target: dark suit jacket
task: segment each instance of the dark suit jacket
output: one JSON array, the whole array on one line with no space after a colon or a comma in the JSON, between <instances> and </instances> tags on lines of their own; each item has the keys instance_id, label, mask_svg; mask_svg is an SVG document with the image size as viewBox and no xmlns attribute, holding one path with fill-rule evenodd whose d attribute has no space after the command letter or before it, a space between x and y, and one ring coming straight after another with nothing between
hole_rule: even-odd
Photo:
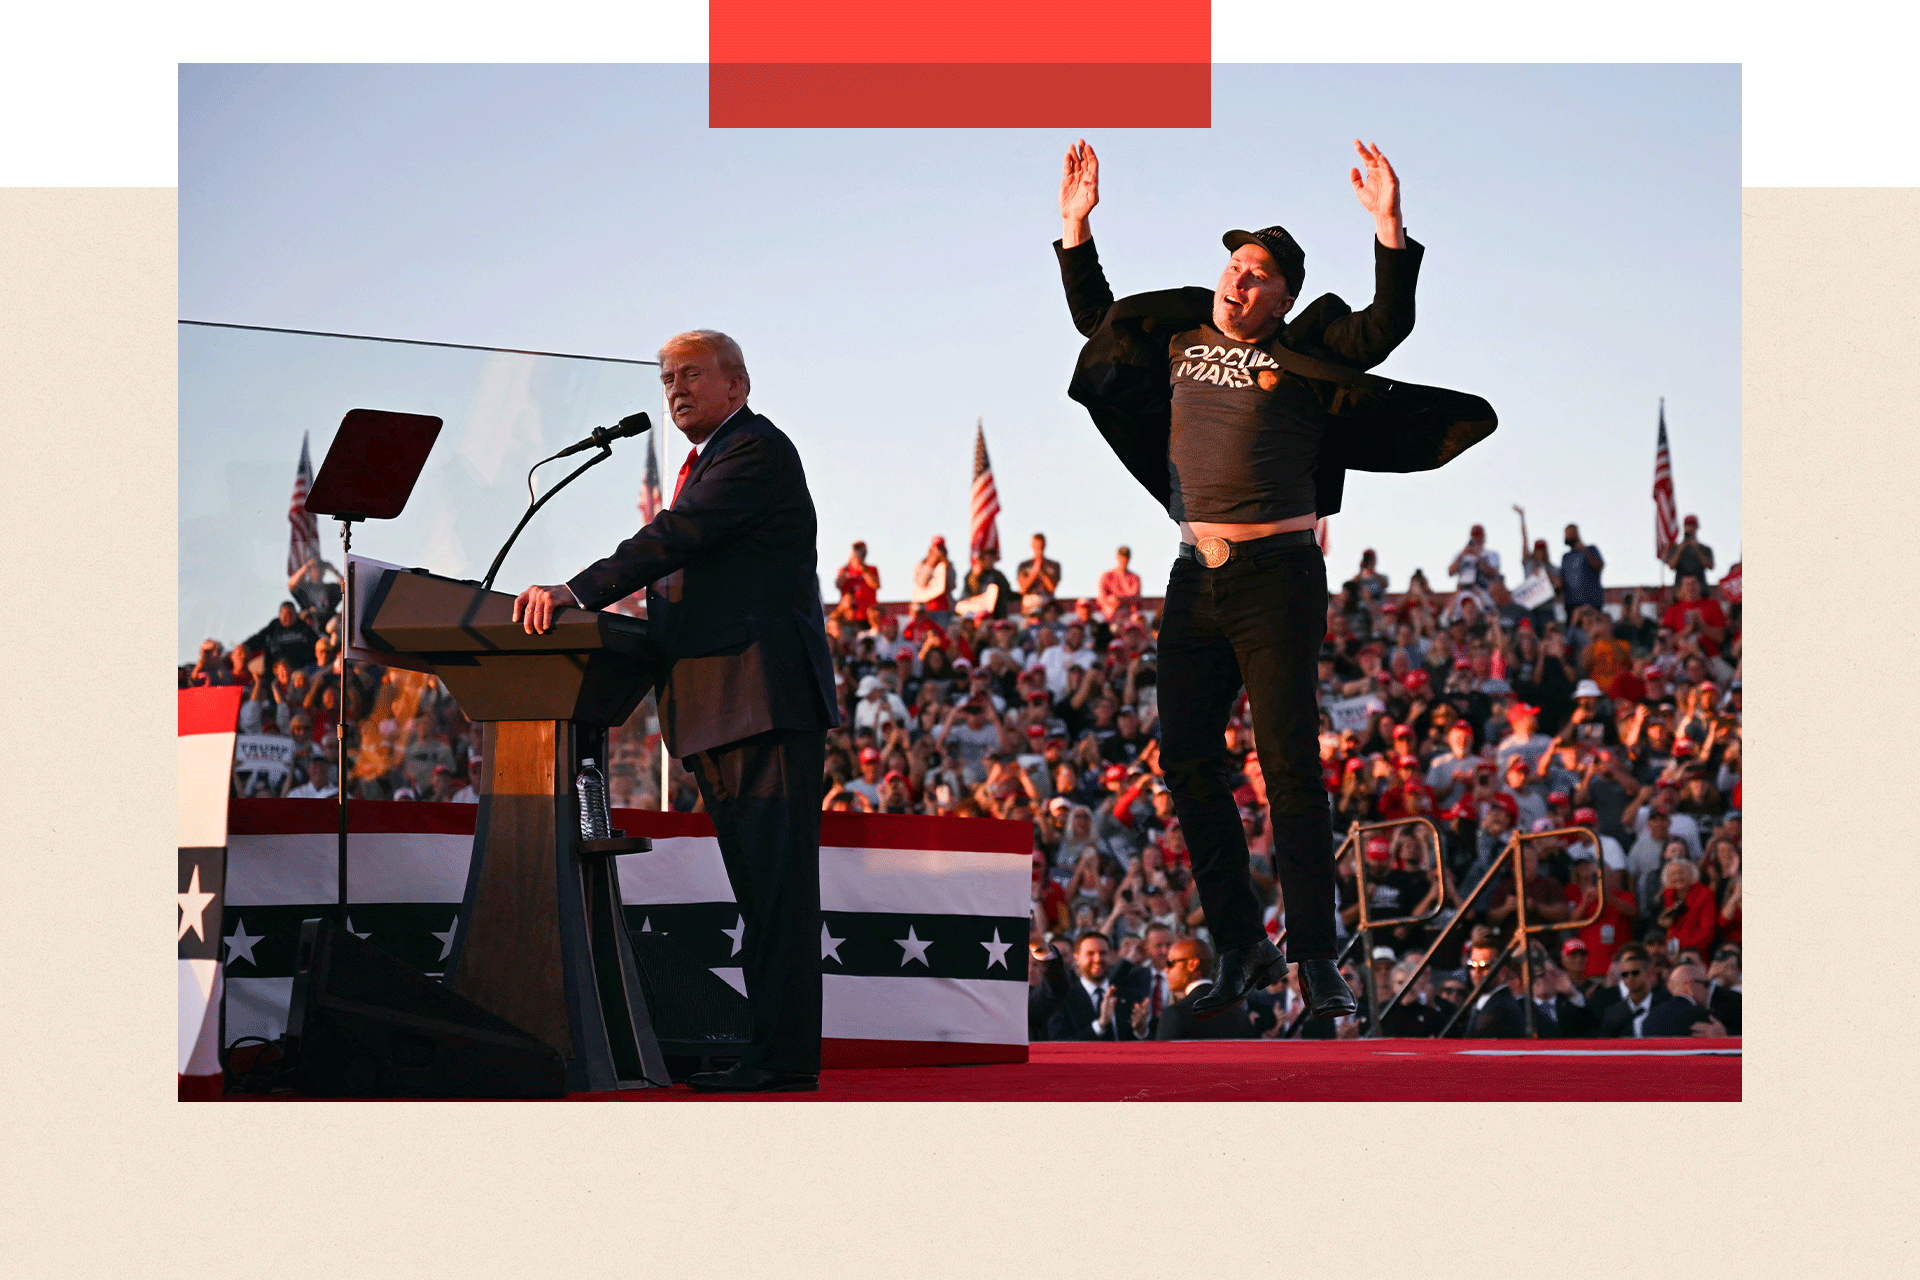
<instances>
[{"instance_id":1,"label":"dark suit jacket","mask_svg":"<svg viewBox=\"0 0 1920 1280\"><path fill-rule=\"evenodd\" d=\"M1689 999L1675 997L1650 1010L1642 1027L1643 1038L1662 1037L1690 1037L1693 1025L1707 1021L1713 1016L1710 1010Z\"/></svg>"},{"instance_id":2,"label":"dark suit jacket","mask_svg":"<svg viewBox=\"0 0 1920 1280\"><path fill-rule=\"evenodd\" d=\"M1150 993L1151 973L1122 960L1114 965L1103 980L1115 993L1115 1009L1112 1022L1104 1036L1096 1037L1090 1027L1098 1013L1079 977L1069 969L1066 973L1059 1003L1047 1023L1047 1040L1135 1039L1131 1022L1133 1007Z\"/></svg>"},{"instance_id":3,"label":"dark suit jacket","mask_svg":"<svg viewBox=\"0 0 1920 1280\"><path fill-rule=\"evenodd\" d=\"M1236 1005L1203 1020L1195 1015L1191 1005L1213 985L1211 981L1202 980L1189 989L1188 994L1162 1009L1155 1038L1159 1040L1181 1040L1251 1038L1257 1033L1247 1007Z\"/></svg>"},{"instance_id":4,"label":"dark suit jacket","mask_svg":"<svg viewBox=\"0 0 1920 1280\"><path fill-rule=\"evenodd\" d=\"M1518 999L1505 985L1497 988L1483 1006L1464 1015L1468 1023L1468 1036L1475 1038L1526 1038L1524 1014ZM1543 1036L1547 1034L1547 1028L1543 1026L1539 1028Z\"/></svg>"},{"instance_id":5,"label":"dark suit jacket","mask_svg":"<svg viewBox=\"0 0 1920 1280\"><path fill-rule=\"evenodd\" d=\"M1730 1036L1741 1036L1741 1017L1742 993L1725 986L1715 986L1710 997L1710 1008L1713 1016L1719 1019L1726 1028Z\"/></svg>"},{"instance_id":6,"label":"dark suit jacket","mask_svg":"<svg viewBox=\"0 0 1920 1280\"><path fill-rule=\"evenodd\" d=\"M1043 964L1041 982L1029 987L1028 1011L1029 1039L1035 1042L1048 1040L1052 1021L1065 1002L1067 980L1064 961L1055 955Z\"/></svg>"},{"instance_id":7,"label":"dark suit jacket","mask_svg":"<svg viewBox=\"0 0 1920 1280\"><path fill-rule=\"evenodd\" d=\"M816 566L816 517L799 455L790 440L769 421L744 405L705 442L675 505L567 583L585 608L601 608L646 585L649 627L662 662L658 682L661 730L670 753L679 758L775 729L826 729L840 723Z\"/></svg>"},{"instance_id":8,"label":"dark suit jacket","mask_svg":"<svg viewBox=\"0 0 1920 1280\"><path fill-rule=\"evenodd\" d=\"M1634 1016L1631 1005L1614 987L1613 997L1600 1012L1600 1036L1608 1038L1632 1037L1634 1033L1632 1024ZM1675 998L1663 990L1655 989L1652 994L1653 1005L1648 1014L1648 1023L1652 1021L1653 1010ZM1653 1034L1646 1030L1643 1023L1643 1034Z\"/></svg>"},{"instance_id":9,"label":"dark suit jacket","mask_svg":"<svg viewBox=\"0 0 1920 1280\"><path fill-rule=\"evenodd\" d=\"M1437 1036L1446 1016L1444 1012L1409 999L1396 1006L1382 1021L1383 1034L1390 1037L1429 1038Z\"/></svg>"},{"instance_id":10,"label":"dark suit jacket","mask_svg":"<svg viewBox=\"0 0 1920 1280\"><path fill-rule=\"evenodd\" d=\"M1405 473L1439 467L1494 431L1498 419L1484 399L1455 392L1395 383L1360 373L1382 362L1414 325L1414 288L1424 248L1409 238L1406 249L1390 250L1375 241L1376 295L1368 308L1355 314L1337 295L1323 294L1278 331L1263 348L1286 368L1301 356L1332 368L1341 380L1305 379L1335 418L1323 439L1315 475L1317 511L1324 516L1340 510L1346 468ZM1195 287L1137 295L1114 301L1091 240L1067 250L1054 242L1074 324L1087 337L1069 387L1069 397L1087 407L1098 429L1128 470L1164 508L1169 502L1168 448L1172 423L1168 344L1173 335L1211 320L1212 291Z\"/></svg>"}]
</instances>

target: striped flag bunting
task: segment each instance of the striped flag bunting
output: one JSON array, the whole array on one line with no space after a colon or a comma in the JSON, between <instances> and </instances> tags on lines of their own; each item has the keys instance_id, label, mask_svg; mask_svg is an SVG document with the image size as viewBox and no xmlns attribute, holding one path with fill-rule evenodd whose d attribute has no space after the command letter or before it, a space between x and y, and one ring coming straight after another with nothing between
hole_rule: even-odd
<instances>
[{"instance_id":1,"label":"striped flag bunting","mask_svg":"<svg viewBox=\"0 0 1920 1280\"><path fill-rule=\"evenodd\" d=\"M289 508L290 540L287 573L291 576L310 560L320 556L320 545L317 518L306 509L306 499L313 482L313 478L307 434L303 432L303 441Z\"/></svg>"},{"instance_id":2,"label":"striped flag bunting","mask_svg":"<svg viewBox=\"0 0 1920 1280\"><path fill-rule=\"evenodd\" d=\"M832 1067L1026 1060L1026 941L1029 928L1030 835L1025 823L825 813L821 859L824 1063ZM300 921L325 913L336 899L335 806L326 800L235 800L228 843L225 988L228 1043L242 1035L277 1036L285 1029ZM349 925L355 933L429 975L444 971L471 855L474 805L356 801L351 804L353 855ZM739 990L744 927L706 816L616 809L615 825L656 840L652 853L621 856L618 869L629 930L662 934Z\"/></svg>"},{"instance_id":3,"label":"striped flag bunting","mask_svg":"<svg viewBox=\"0 0 1920 1280\"><path fill-rule=\"evenodd\" d=\"M179 1099L184 1101L218 1098L224 1086L221 1046L223 892L227 868L225 849L231 772L239 707L243 691L238 685L178 691L179 838L178 927Z\"/></svg>"},{"instance_id":4,"label":"striped flag bunting","mask_svg":"<svg viewBox=\"0 0 1920 1280\"><path fill-rule=\"evenodd\" d=\"M983 421L977 419L976 440L971 496L969 546L970 552L989 551L997 558L1000 552L996 518L1001 508L984 438Z\"/></svg>"},{"instance_id":5,"label":"striped flag bunting","mask_svg":"<svg viewBox=\"0 0 1920 1280\"><path fill-rule=\"evenodd\" d=\"M881 5L865 0L709 0L708 19L708 124L715 128L1203 128L1211 124L1212 22L1210 0L1109 0L1095 12L1073 7L1046 8L1017 0L972 0L960 21L952 10L931 6Z\"/></svg>"},{"instance_id":6,"label":"striped flag bunting","mask_svg":"<svg viewBox=\"0 0 1920 1280\"><path fill-rule=\"evenodd\" d=\"M1664 398L1660 403L1655 470L1652 495L1654 500L1656 521L1656 556L1664 562L1668 558L1677 542L1680 530L1677 516L1667 430L1664 420Z\"/></svg>"}]
</instances>

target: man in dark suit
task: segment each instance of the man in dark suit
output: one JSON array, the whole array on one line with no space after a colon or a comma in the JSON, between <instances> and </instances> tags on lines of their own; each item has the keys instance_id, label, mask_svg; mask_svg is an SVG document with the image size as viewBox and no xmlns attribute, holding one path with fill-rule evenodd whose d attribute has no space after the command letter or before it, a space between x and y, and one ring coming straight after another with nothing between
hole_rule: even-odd
<instances>
[{"instance_id":1,"label":"man in dark suit","mask_svg":"<svg viewBox=\"0 0 1920 1280\"><path fill-rule=\"evenodd\" d=\"M1649 1011L1642 1028L1642 1038L1689 1036L1726 1036L1729 1030L1708 1008L1709 984L1700 966L1687 963L1676 966L1668 978L1668 991L1673 998Z\"/></svg>"},{"instance_id":2,"label":"man in dark suit","mask_svg":"<svg viewBox=\"0 0 1920 1280\"><path fill-rule=\"evenodd\" d=\"M1726 1027L1728 1035L1737 1037L1742 1034L1741 952L1737 945L1723 944L1714 951L1708 978L1710 990L1709 1007L1714 1016Z\"/></svg>"},{"instance_id":3,"label":"man in dark suit","mask_svg":"<svg viewBox=\"0 0 1920 1280\"><path fill-rule=\"evenodd\" d=\"M1115 961L1110 940L1102 933L1088 930L1077 938L1072 959L1075 972L1066 975L1060 1002L1047 1023L1047 1040L1137 1040L1133 1016L1134 1006L1147 998L1150 990L1140 969L1126 961Z\"/></svg>"},{"instance_id":4,"label":"man in dark suit","mask_svg":"<svg viewBox=\"0 0 1920 1280\"><path fill-rule=\"evenodd\" d=\"M1087 338L1069 387L1121 461L1179 524L1183 543L1168 586L1159 643L1161 759L1190 852L1207 925L1220 952L1214 986L1195 1002L1198 1014L1215 1014L1287 975L1287 960L1296 961L1312 1012L1322 1018L1352 1014L1357 1006L1334 961L1336 893L1330 814L1318 760L1317 655L1326 626L1327 574L1314 534L1317 519L1339 510L1346 467L1407 472L1437 467L1494 429L1492 409L1478 398L1424 388L1419 409L1407 415L1384 406L1408 393L1366 376L1413 330L1414 292L1422 248L1403 233L1397 177L1379 150L1357 145L1367 174L1352 169L1350 183L1375 225L1375 299L1359 313L1328 293L1286 321L1303 283L1304 253L1284 227L1228 231L1222 241L1231 255L1216 288L1171 290L1115 300L1095 253L1088 218L1099 198L1097 156L1082 141L1067 152L1060 192L1063 235L1056 247L1074 326ZM1244 685L1270 804L1275 870L1289 908L1286 960L1266 936L1222 739Z\"/></svg>"},{"instance_id":5,"label":"man in dark suit","mask_svg":"<svg viewBox=\"0 0 1920 1280\"><path fill-rule=\"evenodd\" d=\"M1180 1040L1255 1037L1256 1031L1252 1015L1246 1011L1232 1010L1224 1015L1203 1019L1194 1014L1194 1005L1214 984L1209 976L1215 959L1207 943L1194 939L1179 939L1170 948L1167 969L1168 982L1177 999L1161 1012L1155 1033L1157 1040Z\"/></svg>"},{"instance_id":6,"label":"man in dark suit","mask_svg":"<svg viewBox=\"0 0 1920 1280\"><path fill-rule=\"evenodd\" d=\"M745 925L742 971L751 1008L752 1046L730 1071L696 1074L688 1083L702 1092L807 1091L818 1089L821 1028L819 845L825 731L839 722L816 568L816 517L799 456L790 439L745 404L750 382L738 345L724 334L701 329L671 338L659 353L669 412L694 449L681 468L673 498L656 519L564 585L530 587L516 600L514 616L533 634L546 631L559 607L603 608L645 585L650 632L660 654L659 713L664 744L697 778Z\"/></svg>"},{"instance_id":7,"label":"man in dark suit","mask_svg":"<svg viewBox=\"0 0 1920 1280\"><path fill-rule=\"evenodd\" d=\"M1551 964L1544 948L1535 945L1531 955L1534 989L1531 995L1535 1031L1538 1038L1569 1038L1585 1034L1591 1017L1584 998L1574 991L1566 973ZM1468 1035L1478 1038L1525 1038L1528 994L1519 958L1506 959L1501 976L1506 984L1483 996L1470 1016ZM1470 972L1493 962L1498 948L1475 946L1470 952Z\"/></svg>"},{"instance_id":8,"label":"man in dark suit","mask_svg":"<svg viewBox=\"0 0 1920 1280\"><path fill-rule=\"evenodd\" d=\"M1653 985L1651 957L1646 947L1638 942L1624 945L1616 955L1615 970L1618 980L1616 985L1602 988L1595 994L1592 1004L1599 1021L1599 1036L1606 1038L1638 1038L1644 1035L1644 1021L1655 1007L1671 999L1667 992Z\"/></svg>"}]
</instances>

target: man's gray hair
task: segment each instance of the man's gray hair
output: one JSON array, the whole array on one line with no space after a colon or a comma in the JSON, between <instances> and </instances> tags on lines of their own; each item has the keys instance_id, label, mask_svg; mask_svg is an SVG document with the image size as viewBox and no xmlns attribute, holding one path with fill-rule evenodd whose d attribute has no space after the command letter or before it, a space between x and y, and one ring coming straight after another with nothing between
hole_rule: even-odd
<instances>
[{"instance_id":1,"label":"man's gray hair","mask_svg":"<svg viewBox=\"0 0 1920 1280\"><path fill-rule=\"evenodd\" d=\"M659 350L658 356L663 362L668 352L690 350L715 354L722 373L741 376L746 389L750 393L750 379L740 347L731 337L719 331L707 329L698 329L682 333L668 339Z\"/></svg>"}]
</instances>

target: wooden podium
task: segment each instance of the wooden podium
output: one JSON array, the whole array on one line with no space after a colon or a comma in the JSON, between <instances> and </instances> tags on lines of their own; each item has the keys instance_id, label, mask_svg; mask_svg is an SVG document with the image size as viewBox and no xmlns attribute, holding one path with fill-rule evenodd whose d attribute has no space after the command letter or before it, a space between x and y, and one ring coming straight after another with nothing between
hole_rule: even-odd
<instances>
[{"instance_id":1,"label":"wooden podium","mask_svg":"<svg viewBox=\"0 0 1920 1280\"><path fill-rule=\"evenodd\" d=\"M473 853L445 981L450 989L550 1044L565 1059L569 1092L658 1087L670 1084L628 938L613 856L651 848L644 838L583 842L574 783L583 756L606 763L606 728L625 722L652 686L653 670L645 621L575 608L559 609L549 632L535 637L511 620L513 597L419 571L383 570L368 597L360 630L368 646L401 656L437 675L482 732L483 756Z\"/></svg>"}]
</instances>

